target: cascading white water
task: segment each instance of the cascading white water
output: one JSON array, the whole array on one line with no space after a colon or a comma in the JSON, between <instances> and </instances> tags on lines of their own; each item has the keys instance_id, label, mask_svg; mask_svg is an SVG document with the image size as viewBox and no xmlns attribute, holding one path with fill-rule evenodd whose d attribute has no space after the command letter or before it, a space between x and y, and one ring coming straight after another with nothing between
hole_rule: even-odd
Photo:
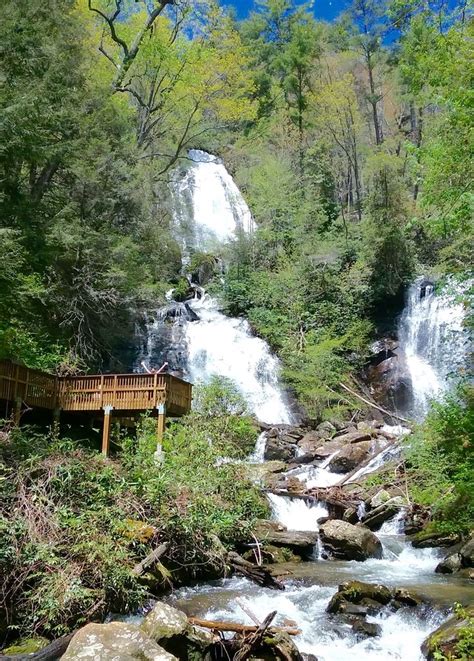
<instances>
[{"instance_id":1,"label":"cascading white water","mask_svg":"<svg viewBox=\"0 0 474 661\"><path fill-rule=\"evenodd\" d=\"M448 389L451 376L463 365L469 352L470 341L469 335L464 326L466 311L464 305L457 298L467 292L472 282L455 283L451 280L439 295L435 290L434 285L420 278L409 288L406 307L401 317L398 330L399 343L410 381L411 399L410 409L407 413L419 421L425 417L432 399L439 399Z\"/></svg>"},{"instance_id":2,"label":"cascading white water","mask_svg":"<svg viewBox=\"0 0 474 661\"><path fill-rule=\"evenodd\" d=\"M298 531L312 531L316 532L319 530L318 519L328 516L328 511L326 507L323 503L311 503L303 499L291 498L270 493L267 494L274 519L283 525L289 530Z\"/></svg>"},{"instance_id":3,"label":"cascading white water","mask_svg":"<svg viewBox=\"0 0 474 661\"><path fill-rule=\"evenodd\" d=\"M250 327L247 320L227 317L219 311L216 300L206 295L202 298L191 302L190 307L199 315L199 321L186 324L186 336L188 351L188 374L191 381L196 383L201 381L206 382L215 374L234 380L246 401L254 413L262 420L268 423L290 423L291 417L278 384L279 362L271 353L268 346L263 340L252 335Z\"/></svg>"},{"instance_id":4,"label":"cascading white water","mask_svg":"<svg viewBox=\"0 0 474 661\"><path fill-rule=\"evenodd\" d=\"M247 320L227 317L219 309L218 302L199 287L199 296L185 304L171 302L164 317L161 310L147 326L138 365L144 360L148 365L157 366L168 360L171 370L179 370L184 376L195 384L208 382L215 375L232 379L245 399L249 408L260 420L270 423L291 423L292 417L279 384L280 363L263 340L253 335ZM198 150L191 150L188 155L191 161L185 172L176 169L171 187L175 231L182 245L183 261L188 264L193 251L209 252L217 256L225 243L236 237L239 232L249 232L252 228L252 219L249 209L232 178L221 161L208 153Z\"/></svg>"},{"instance_id":5,"label":"cascading white water","mask_svg":"<svg viewBox=\"0 0 474 661\"><path fill-rule=\"evenodd\" d=\"M231 176L219 158L200 150L191 150L187 153L191 163L184 174L177 170L171 186L173 205L173 215L176 232L181 241L185 255L194 250L210 250L220 247L222 243L235 237L236 231L250 232L254 226L250 210Z\"/></svg>"}]
</instances>

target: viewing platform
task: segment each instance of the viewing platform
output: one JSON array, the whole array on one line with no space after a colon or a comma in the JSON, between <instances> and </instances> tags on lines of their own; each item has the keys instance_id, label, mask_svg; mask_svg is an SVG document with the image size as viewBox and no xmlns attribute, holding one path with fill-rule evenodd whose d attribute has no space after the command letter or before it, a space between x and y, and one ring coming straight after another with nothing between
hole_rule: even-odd
<instances>
[{"instance_id":1,"label":"viewing platform","mask_svg":"<svg viewBox=\"0 0 474 661\"><path fill-rule=\"evenodd\" d=\"M176 418L190 412L192 397L192 384L174 376L165 373L137 374L104 374L96 375L59 377L6 360L0 360L0 399L12 405L15 421L19 424L22 410L38 408L53 411L57 421L61 411L91 413L98 412L103 413L103 428L102 451L107 455L109 451L110 439L110 419L114 412L120 413L120 417L133 417L140 413L150 412L157 417L157 436L160 441L164 432L166 414Z\"/></svg>"}]
</instances>

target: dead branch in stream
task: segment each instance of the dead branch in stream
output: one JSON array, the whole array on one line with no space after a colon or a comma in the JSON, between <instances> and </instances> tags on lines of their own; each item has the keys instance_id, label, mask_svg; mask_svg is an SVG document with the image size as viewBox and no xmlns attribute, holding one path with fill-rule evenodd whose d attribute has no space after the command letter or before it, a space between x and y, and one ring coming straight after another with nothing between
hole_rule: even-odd
<instances>
[{"instance_id":1,"label":"dead branch in stream","mask_svg":"<svg viewBox=\"0 0 474 661\"><path fill-rule=\"evenodd\" d=\"M259 585L265 587L282 590L285 589L284 585L274 578L270 571L263 566L259 566L246 560L235 552L231 551L227 555L227 561L234 571L245 576Z\"/></svg>"},{"instance_id":2,"label":"dead branch in stream","mask_svg":"<svg viewBox=\"0 0 474 661\"><path fill-rule=\"evenodd\" d=\"M244 661L250 657L253 651L259 647L266 632L277 613L277 611L272 611L265 619L262 623L252 635L245 639L237 653L234 656L234 661Z\"/></svg>"},{"instance_id":3,"label":"dead branch in stream","mask_svg":"<svg viewBox=\"0 0 474 661\"><path fill-rule=\"evenodd\" d=\"M237 623L206 620L193 617L187 617L190 624L215 631L221 632L238 633L246 635L257 632L262 625L245 625ZM272 626L269 631L271 633L285 633L292 636L300 635L301 631L299 629L290 627L280 627Z\"/></svg>"}]
</instances>

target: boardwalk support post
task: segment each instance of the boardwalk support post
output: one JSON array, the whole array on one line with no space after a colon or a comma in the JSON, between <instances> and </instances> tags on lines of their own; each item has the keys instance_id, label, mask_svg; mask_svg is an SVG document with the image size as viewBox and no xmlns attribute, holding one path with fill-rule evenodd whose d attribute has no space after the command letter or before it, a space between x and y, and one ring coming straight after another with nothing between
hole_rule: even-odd
<instances>
[{"instance_id":1,"label":"boardwalk support post","mask_svg":"<svg viewBox=\"0 0 474 661\"><path fill-rule=\"evenodd\" d=\"M60 421L61 409L57 406L53 411L53 421L52 432L54 437L58 437L60 432Z\"/></svg>"},{"instance_id":2,"label":"boardwalk support post","mask_svg":"<svg viewBox=\"0 0 474 661\"><path fill-rule=\"evenodd\" d=\"M15 400L14 415L14 425L18 427L20 424L21 415L22 407L22 399L18 396Z\"/></svg>"},{"instance_id":3,"label":"boardwalk support post","mask_svg":"<svg viewBox=\"0 0 474 661\"><path fill-rule=\"evenodd\" d=\"M157 438L158 444L161 444L164 435L166 418L166 408L164 403L160 403L162 404L157 405L158 414L157 419Z\"/></svg>"},{"instance_id":4,"label":"boardwalk support post","mask_svg":"<svg viewBox=\"0 0 474 661\"><path fill-rule=\"evenodd\" d=\"M110 423L111 413L114 407L108 405L103 407L104 413L103 432L102 443L102 454L107 457L109 453L110 441Z\"/></svg>"}]
</instances>

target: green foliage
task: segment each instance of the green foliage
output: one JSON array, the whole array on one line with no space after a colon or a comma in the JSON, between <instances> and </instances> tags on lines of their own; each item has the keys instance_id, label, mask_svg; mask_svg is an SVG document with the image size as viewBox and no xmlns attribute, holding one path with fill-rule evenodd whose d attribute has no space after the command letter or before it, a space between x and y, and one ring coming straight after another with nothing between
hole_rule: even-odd
<instances>
[{"instance_id":1,"label":"green foliage","mask_svg":"<svg viewBox=\"0 0 474 661\"><path fill-rule=\"evenodd\" d=\"M166 435L164 459L160 464L156 457L156 420L144 417L136 439L124 438L122 453L116 460L107 460L67 439L58 439L26 429L3 432L0 450L0 572L4 580L1 589L2 603L6 604L10 629L19 633L35 632L56 637L107 611L129 612L145 601L149 588L131 571L160 541L169 540L170 546L163 568L157 567L153 590L162 590L165 581L178 582L186 577L223 572L222 543L230 546L247 535L255 518L267 515L267 505L257 488L248 481L244 465L222 462L223 457L242 457L249 453L258 433L255 425L248 417L235 415L236 406L243 406L227 383L216 382L200 394L201 408L170 428Z\"/></svg>"},{"instance_id":2,"label":"green foliage","mask_svg":"<svg viewBox=\"0 0 474 661\"><path fill-rule=\"evenodd\" d=\"M411 497L415 502L431 507L434 529L464 532L469 530L474 519L474 501L472 489L472 482L474 478L474 457L472 441L474 437L473 393L471 387L466 385L460 387L456 394L448 396L445 402L433 404L431 412L416 433L408 438L405 450L407 465L407 477Z\"/></svg>"}]
</instances>

